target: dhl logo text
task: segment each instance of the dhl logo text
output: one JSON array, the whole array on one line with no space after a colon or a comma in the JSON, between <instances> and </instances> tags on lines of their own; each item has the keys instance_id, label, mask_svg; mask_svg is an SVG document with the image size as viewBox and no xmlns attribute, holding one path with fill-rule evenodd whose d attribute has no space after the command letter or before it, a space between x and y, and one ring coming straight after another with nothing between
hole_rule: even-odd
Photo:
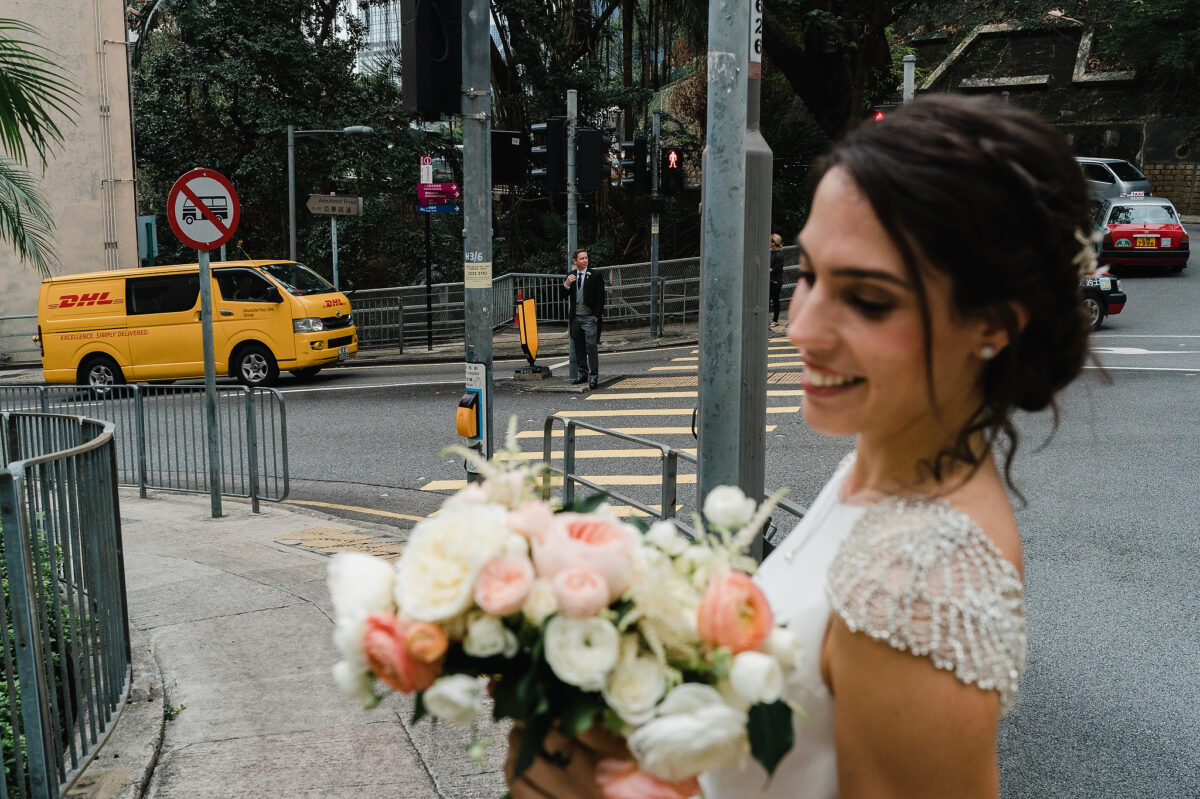
<instances>
[{"instance_id":1,"label":"dhl logo text","mask_svg":"<svg viewBox=\"0 0 1200 799\"><path fill-rule=\"evenodd\" d=\"M111 305L117 302L109 298L110 291L101 293L86 293L81 295L67 294L61 296L57 307L62 308L81 307L95 305Z\"/></svg>"},{"instance_id":2,"label":"dhl logo text","mask_svg":"<svg viewBox=\"0 0 1200 799\"><path fill-rule=\"evenodd\" d=\"M346 305L345 301L339 298L334 298L325 300L324 305L326 307L332 307Z\"/></svg>"}]
</instances>

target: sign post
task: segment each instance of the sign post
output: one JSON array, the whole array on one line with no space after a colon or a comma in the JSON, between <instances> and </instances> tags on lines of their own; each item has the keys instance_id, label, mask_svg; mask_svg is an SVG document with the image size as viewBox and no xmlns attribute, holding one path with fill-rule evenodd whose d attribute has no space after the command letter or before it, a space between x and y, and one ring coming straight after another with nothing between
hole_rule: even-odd
<instances>
[{"instance_id":1,"label":"sign post","mask_svg":"<svg viewBox=\"0 0 1200 799\"><path fill-rule=\"evenodd\" d=\"M205 370L206 420L209 481L212 518L220 518L222 514L221 493L222 484L221 457L215 379L215 363L212 306L212 287L209 251L221 246L232 238L240 218L240 205L237 194L229 180L215 171L199 168L185 173L172 186L167 199L167 214L172 230L184 244L198 251L200 304Z\"/></svg>"},{"instance_id":2,"label":"sign post","mask_svg":"<svg viewBox=\"0 0 1200 799\"><path fill-rule=\"evenodd\" d=\"M310 195L306 205L307 209L314 214L331 216L332 274L334 287L339 290L337 227L336 219L340 216L362 216L362 198L351 196L331 195Z\"/></svg>"},{"instance_id":3,"label":"sign post","mask_svg":"<svg viewBox=\"0 0 1200 799\"><path fill-rule=\"evenodd\" d=\"M461 191L459 185L454 183L433 183L432 156L422 156L420 160L420 179L418 185L418 211L425 219L427 331L427 349L432 351L433 345L432 275L431 264L432 260L430 215L444 213L461 213Z\"/></svg>"}]
</instances>

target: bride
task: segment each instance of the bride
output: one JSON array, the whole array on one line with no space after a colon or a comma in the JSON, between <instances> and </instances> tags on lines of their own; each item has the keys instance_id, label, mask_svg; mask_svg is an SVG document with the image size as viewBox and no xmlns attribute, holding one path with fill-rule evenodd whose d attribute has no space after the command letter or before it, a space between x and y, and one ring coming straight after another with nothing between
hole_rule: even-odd
<instances>
[{"instance_id":1,"label":"bride","mask_svg":"<svg viewBox=\"0 0 1200 799\"><path fill-rule=\"evenodd\" d=\"M821 434L855 437L855 450L843 460L802 521L763 564L755 578L804 648L805 661L790 680L787 694L806 714L795 718L796 744L771 779L752 759L702 779L705 798L994 797L1000 794L995 740L999 721L1012 705L1026 659L1020 537L1007 492L1017 437L1010 415L1054 406L1054 396L1079 373L1086 353L1087 330L1079 294L1079 270L1094 261L1085 185L1065 138L1028 112L987 99L942 95L908 103L879 123L862 124L813 167L811 210L802 233L799 281L789 308L788 337L804 357L804 419ZM612 755L615 746L594 733L577 742L546 741L557 756L540 760L511 786L513 798L599 796L589 772L597 757Z\"/></svg>"}]
</instances>

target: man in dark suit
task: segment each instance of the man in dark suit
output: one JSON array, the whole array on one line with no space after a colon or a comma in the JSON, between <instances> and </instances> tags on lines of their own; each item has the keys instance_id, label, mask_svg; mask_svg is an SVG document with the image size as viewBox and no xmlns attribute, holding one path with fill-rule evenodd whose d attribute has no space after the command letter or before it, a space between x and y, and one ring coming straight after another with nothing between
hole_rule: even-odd
<instances>
[{"instance_id":1,"label":"man in dark suit","mask_svg":"<svg viewBox=\"0 0 1200 799\"><path fill-rule=\"evenodd\" d=\"M570 335L575 345L578 361L578 376L572 383L581 384L586 381L592 390L598 386L598 352L597 347L605 300L605 288L602 276L588 269L588 252L580 248L573 253L572 262L574 269L565 279L561 292L569 301Z\"/></svg>"}]
</instances>

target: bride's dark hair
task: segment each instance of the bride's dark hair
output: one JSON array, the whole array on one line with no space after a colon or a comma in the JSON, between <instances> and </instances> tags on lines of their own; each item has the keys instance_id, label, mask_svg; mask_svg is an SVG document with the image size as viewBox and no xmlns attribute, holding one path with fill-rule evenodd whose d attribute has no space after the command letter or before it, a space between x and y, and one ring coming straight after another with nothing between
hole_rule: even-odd
<instances>
[{"instance_id":1,"label":"bride's dark hair","mask_svg":"<svg viewBox=\"0 0 1200 799\"><path fill-rule=\"evenodd\" d=\"M1089 329L1080 294L1080 254L1092 229L1086 183L1064 136L1030 112L990 98L932 94L900 107L882 121L860 124L814 165L809 177L811 191L831 168L843 168L860 188L902 255L905 267L917 291L923 321L928 388L933 398L930 309L921 271L932 268L951 278L954 312L963 319L991 313L1003 321L1012 343L986 364L981 375L982 403L950 443L926 466L937 480L957 461L975 469L1001 436L1007 441L1004 466L1005 480L1012 489L1011 467L1019 438L1010 417L1015 409L1038 411L1050 407L1059 422L1055 395L1079 374L1086 358ZM1022 329L1011 305L1022 306L1028 320ZM981 451L971 444L980 432L989 447Z\"/></svg>"}]
</instances>

